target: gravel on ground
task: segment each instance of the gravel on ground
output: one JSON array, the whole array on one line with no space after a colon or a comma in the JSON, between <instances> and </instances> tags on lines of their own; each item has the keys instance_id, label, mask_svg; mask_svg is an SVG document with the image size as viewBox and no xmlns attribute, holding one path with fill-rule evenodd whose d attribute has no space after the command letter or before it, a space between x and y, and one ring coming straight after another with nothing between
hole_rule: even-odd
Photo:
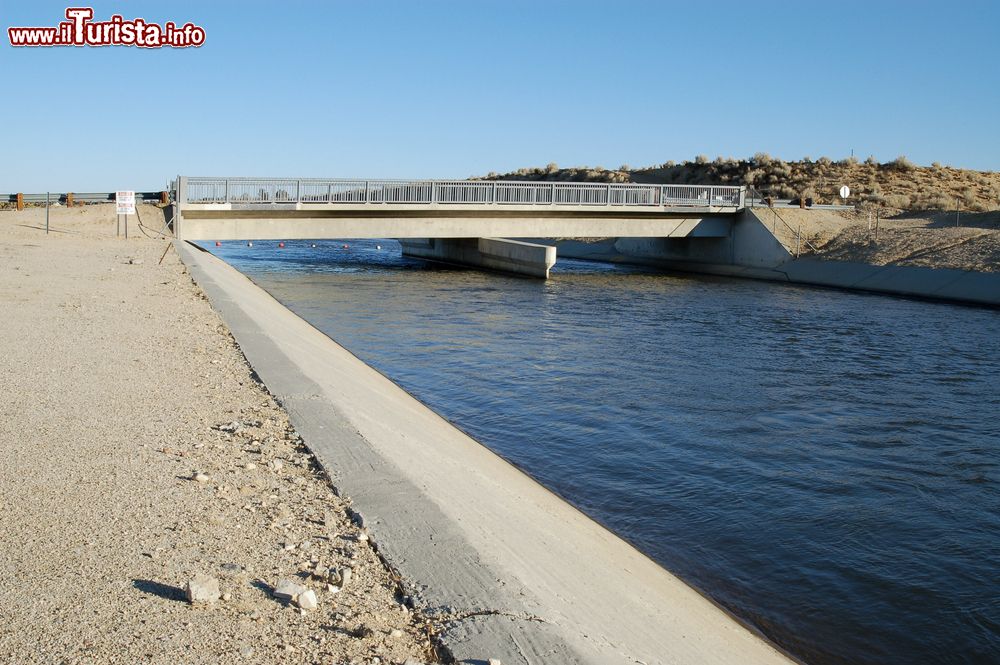
<instances>
[{"instance_id":1,"label":"gravel on ground","mask_svg":"<svg viewBox=\"0 0 1000 665\"><path fill-rule=\"evenodd\" d=\"M278 404L258 382L229 333L166 241L155 234L164 221L159 207L140 206L143 230L132 217L129 240L117 236L112 205L53 208L47 235L43 208L0 211L0 537L0 663L386 663L421 662L435 659L428 623L400 594L399 581L352 519L350 500L339 497ZM299 589L291 596L275 596L276 587L290 582Z\"/></svg>"}]
</instances>

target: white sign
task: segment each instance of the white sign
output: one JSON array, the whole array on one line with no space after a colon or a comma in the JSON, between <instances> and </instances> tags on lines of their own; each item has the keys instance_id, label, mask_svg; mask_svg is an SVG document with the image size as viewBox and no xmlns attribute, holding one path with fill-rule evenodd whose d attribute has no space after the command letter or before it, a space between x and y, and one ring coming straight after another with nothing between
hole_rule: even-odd
<instances>
[{"instance_id":1,"label":"white sign","mask_svg":"<svg viewBox=\"0 0 1000 665\"><path fill-rule=\"evenodd\" d=\"M136 214L135 191L116 191L116 214L121 215L131 215Z\"/></svg>"},{"instance_id":2,"label":"white sign","mask_svg":"<svg viewBox=\"0 0 1000 665\"><path fill-rule=\"evenodd\" d=\"M840 188L839 194L840 193L841 198L846 200L850 195L850 188L845 185Z\"/></svg>"}]
</instances>

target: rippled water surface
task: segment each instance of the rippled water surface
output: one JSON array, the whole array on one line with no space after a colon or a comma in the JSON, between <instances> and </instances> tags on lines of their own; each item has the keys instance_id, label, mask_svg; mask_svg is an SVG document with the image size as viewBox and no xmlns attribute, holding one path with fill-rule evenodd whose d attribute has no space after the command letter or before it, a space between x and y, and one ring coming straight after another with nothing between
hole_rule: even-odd
<instances>
[{"instance_id":1,"label":"rippled water surface","mask_svg":"<svg viewBox=\"0 0 1000 665\"><path fill-rule=\"evenodd\" d=\"M275 249L275 243L229 244L213 249L295 311L449 419L809 663L1000 663L1000 311L748 281L676 276L562 260L548 282L441 268L401 258L393 241L316 242Z\"/></svg>"}]
</instances>

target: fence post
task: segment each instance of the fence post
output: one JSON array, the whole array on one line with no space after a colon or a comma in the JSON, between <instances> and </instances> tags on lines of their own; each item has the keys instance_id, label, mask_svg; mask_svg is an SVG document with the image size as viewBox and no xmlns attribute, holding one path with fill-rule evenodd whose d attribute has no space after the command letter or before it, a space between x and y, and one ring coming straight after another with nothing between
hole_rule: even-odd
<instances>
[{"instance_id":1,"label":"fence post","mask_svg":"<svg viewBox=\"0 0 1000 665\"><path fill-rule=\"evenodd\" d=\"M70 192L66 194L66 205L68 208L73 207L74 203L74 197L72 192Z\"/></svg>"},{"instance_id":2,"label":"fence post","mask_svg":"<svg viewBox=\"0 0 1000 665\"><path fill-rule=\"evenodd\" d=\"M24 209L23 193L16 193L16 208L19 212Z\"/></svg>"}]
</instances>

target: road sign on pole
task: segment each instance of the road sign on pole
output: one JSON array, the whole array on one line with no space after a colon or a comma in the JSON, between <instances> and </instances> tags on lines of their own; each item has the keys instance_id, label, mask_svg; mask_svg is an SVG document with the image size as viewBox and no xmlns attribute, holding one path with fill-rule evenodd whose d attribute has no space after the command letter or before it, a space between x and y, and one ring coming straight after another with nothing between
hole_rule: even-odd
<instances>
[{"instance_id":1,"label":"road sign on pole","mask_svg":"<svg viewBox=\"0 0 1000 665\"><path fill-rule=\"evenodd\" d=\"M846 200L850 195L850 188L845 185L840 188L839 192L841 197L841 198Z\"/></svg>"},{"instance_id":2,"label":"road sign on pole","mask_svg":"<svg viewBox=\"0 0 1000 665\"><path fill-rule=\"evenodd\" d=\"M116 214L123 215L132 215L136 214L135 191L116 191Z\"/></svg>"}]
</instances>

